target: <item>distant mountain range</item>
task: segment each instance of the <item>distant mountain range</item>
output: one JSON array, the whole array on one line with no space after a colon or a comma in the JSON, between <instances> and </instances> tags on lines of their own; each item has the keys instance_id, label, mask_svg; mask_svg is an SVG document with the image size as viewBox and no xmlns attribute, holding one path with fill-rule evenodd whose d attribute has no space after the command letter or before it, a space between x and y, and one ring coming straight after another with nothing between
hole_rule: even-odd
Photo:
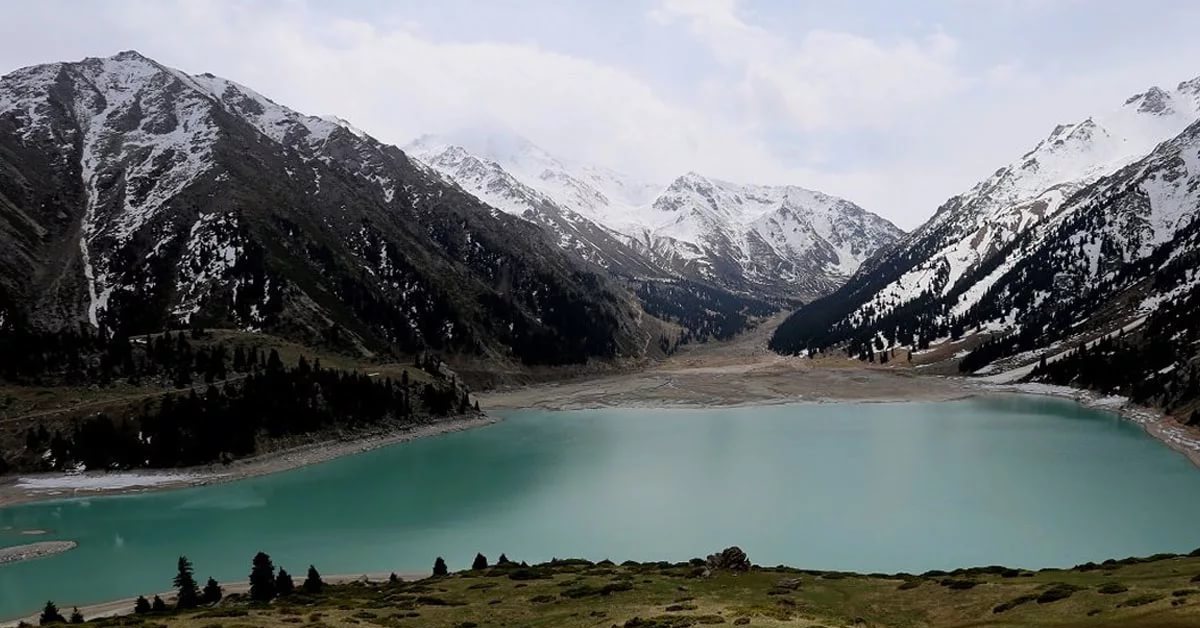
<instances>
[{"instance_id":1,"label":"distant mountain range","mask_svg":"<svg viewBox=\"0 0 1200 628\"><path fill-rule=\"evenodd\" d=\"M828 293L843 283L867 258L903 235L896 226L846 200L793 186L740 185L686 172L668 185L653 185L604 168L575 164L553 156L524 139L503 133L478 132L455 137L424 136L405 147L405 151L493 206L547 226L558 235L560 245L604 267L635 277L677 276L710 284L737 293L778 300L809 299Z\"/></svg>"},{"instance_id":2,"label":"distant mountain range","mask_svg":"<svg viewBox=\"0 0 1200 628\"><path fill-rule=\"evenodd\" d=\"M668 186L648 184L602 168L569 164L518 138L495 136L471 150L426 137L403 150L378 141L340 118L302 115L243 86L210 74L190 75L129 51L111 57L27 67L0 78L0 329L87 329L134 335L173 327L222 326L275 332L311 344L325 344L366 354L429 351L493 361L553 364L661 354L683 341L729 337L782 304L830 292L875 251L901 235L896 227L846 201L793 187L738 186L688 174Z\"/></svg>"},{"instance_id":3,"label":"distant mountain range","mask_svg":"<svg viewBox=\"0 0 1200 628\"><path fill-rule=\"evenodd\" d=\"M771 347L789 354L838 346L870 360L890 347L910 348L946 359L962 358L958 368L1003 382L1031 380L1071 384L1129 396L1176 411L1193 411L1200 394L1200 289L1200 79L1192 79L1169 91L1155 87L1133 96L1112 112L1056 128L1030 151L969 190L948 200L928 222L866 265L838 291L799 310L776 331ZM955 351L934 351L952 345Z\"/></svg>"}]
</instances>

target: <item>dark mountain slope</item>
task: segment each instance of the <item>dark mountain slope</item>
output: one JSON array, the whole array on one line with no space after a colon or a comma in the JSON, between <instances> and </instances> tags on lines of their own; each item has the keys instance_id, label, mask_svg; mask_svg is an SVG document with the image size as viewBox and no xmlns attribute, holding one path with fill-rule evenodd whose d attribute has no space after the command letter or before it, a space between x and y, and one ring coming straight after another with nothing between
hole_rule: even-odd
<instances>
[{"instance_id":1,"label":"dark mountain slope","mask_svg":"<svg viewBox=\"0 0 1200 628\"><path fill-rule=\"evenodd\" d=\"M123 333L149 332L171 326L222 325L279 332L304 341L354 346L363 351L435 349L543 364L637 354L645 344L630 296L558 249L538 227L496 211L414 163L401 152L343 124L292 112L245 88L210 75L188 76L130 52L113 57L22 69L0 79L0 325L55 329L89 324Z\"/></svg>"}]
</instances>

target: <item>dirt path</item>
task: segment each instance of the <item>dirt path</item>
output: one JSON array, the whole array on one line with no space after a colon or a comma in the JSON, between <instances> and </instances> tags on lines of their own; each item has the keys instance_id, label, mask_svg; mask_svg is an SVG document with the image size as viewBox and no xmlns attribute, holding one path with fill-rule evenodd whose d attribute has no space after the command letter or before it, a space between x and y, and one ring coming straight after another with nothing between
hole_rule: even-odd
<instances>
[{"instance_id":1,"label":"dirt path","mask_svg":"<svg viewBox=\"0 0 1200 628\"><path fill-rule=\"evenodd\" d=\"M204 383L182 388L174 388L92 401L71 406L38 411L0 419L0 424L9 424L52 415L73 412L91 407L103 407L139 401L176 394L187 393L193 391L202 392L210 386L223 386L227 384L245 379L249 374L244 374L209 383Z\"/></svg>"}]
</instances>

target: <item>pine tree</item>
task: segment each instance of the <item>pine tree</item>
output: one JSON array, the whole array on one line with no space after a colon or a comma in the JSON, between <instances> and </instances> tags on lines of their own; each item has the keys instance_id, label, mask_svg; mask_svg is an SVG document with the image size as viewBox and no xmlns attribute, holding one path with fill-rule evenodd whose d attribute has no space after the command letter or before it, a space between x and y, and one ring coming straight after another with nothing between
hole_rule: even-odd
<instances>
[{"instance_id":1,"label":"pine tree","mask_svg":"<svg viewBox=\"0 0 1200 628\"><path fill-rule=\"evenodd\" d=\"M291 576L284 568L280 567L275 582L275 593L279 596L287 596L293 594L295 587L294 582Z\"/></svg>"},{"instance_id":2,"label":"pine tree","mask_svg":"<svg viewBox=\"0 0 1200 628\"><path fill-rule=\"evenodd\" d=\"M397 584L401 582L401 580L395 572L391 572L389 576L389 584Z\"/></svg>"},{"instance_id":3,"label":"pine tree","mask_svg":"<svg viewBox=\"0 0 1200 628\"><path fill-rule=\"evenodd\" d=\"M433 576L444 576L448 575L448 568L443 558L439 556L436 558L433 569Z\"/></svg>"},{"instance_id":4,"label":"pine tree","mask_svg":"<svg viewBox=\"0 0 1200 628\"><path fill-rule=\"evenodd\" d=\"M66 621L57 608L53 601L47 601L45 605L42 613L39 619L39 625L47 625L57 623L64 623Z\"/></svg>"},{"instance_id":5,"label":"pine tree","mask_svg":"<svg viewBox=\"0 0 1200 628\"><path fill-rule=\"evenodd\" d=\"M214 578L209 577L205 586L202 592L202 599L205 604L215 604L221 600L223 596L223 591L218 582Z\"/></svg>"},{"instance_id":6,"label":"pine tree","mask_svg":"<svg viewBox=\"0 0 1200 628\"><path fill-rule=\"evenodd\" d=\"M200 601L198 587L193 575L192 563L184 556L180 556L177 563L177 574L174 579L173 583L178 593L177 600L177 609L188 609L197 607Z\"/></svg>"},{"instance_id":7,"label":"pine tree","mask_svg":"<svg viewBox=\"0 0 1200 628\"><path fill-rule=\"evenodd\" d=\"M151 604L144 596L140 596L136 599L134 610L135 614L144 614L151 611Z\"/></svg>"},{"instance_id":8,"label":"pine tree","mask_svg":"<svg viewBox=\"0 0 1200 628\"><path fill-rule=\"evenodd\" d=\"M266 366L268 372L276 372L284 370L278 351L272 348L267 359Z\"/></svg>"},{"instance_id":9,"label":"pine tree","mask_svg":"<svg viewBox=\"0 0 1200 628\"><path fill-rule=\"evenodd\" d=\"M69 624L82 624L86 622L82 614L79 610L78 607L74 607L69 619Z\"/></svg>"},{"instance_id":10,"label":"pine tree","mask_svg":"<svg viewBox=\"0 0 1200 628\"><path fill-rule=\"evenodd\" d=\"M253 601L269 601L275 597L275 570L269 555L259 551L254 558L250 578L250 596Z\"/></svg>"},{"instance_id":11,"label":"pine tree","mask_svg":"<svg viewBox=\"0 0 1200 628\"><path fill-rule=\"evenodd\" d=\"M321 579L320 575L315 566L310 565L308 569L307 576L302 586L306 593L315 594L320 593L324 587L324 583Z\"/></svg>"},{"instance_id":12,"label":"pine tree","mask_svg":"<svg viewBox=\"0 0 1200 628\"><path fill-rule=\"evenodd\" d=\"M167 607L164 601L156 594L153 598L151 605L151 610L154 612L163 612L167 611Z\"/></svg>"},{"instance_id":13,"label":"pine tree","mask_svg":"<svg viewBox=\"0 0 1200 628\"><path fill-rule=\"evenodd\" d=\"M498 559L496 565L506 565L511 564L511 561L507 558L506 554L502 553Z\"/></svg>"},{"instance_id":14,"label":"pine tree","mask_svg":"<svg viewBox=\"0 0 1200 628\"><path fill-rule=\"evenodd\" d=\"M488 562L485 556L478 552L472 564L472 570L480 570L488 568Z\"/></svg>"}]
</instances>

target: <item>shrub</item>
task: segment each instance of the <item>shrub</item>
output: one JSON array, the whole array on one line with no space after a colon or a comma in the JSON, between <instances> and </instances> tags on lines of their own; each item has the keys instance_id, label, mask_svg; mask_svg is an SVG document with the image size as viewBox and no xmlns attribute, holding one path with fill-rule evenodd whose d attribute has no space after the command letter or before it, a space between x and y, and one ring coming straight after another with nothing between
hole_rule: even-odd
<instances>
[{"instance_id":1,"label":"shrub","mask_svg":"<svg viewBox=\"0 0 1200 628\"><path fill-rule=\"evenodd\" d=\"M1080 587L1064 583L1056 583L1051 585L1036 598L1037 604L1044 604L1056 602L1070 597L1075 592L1081 589Z\"/></svg>"},{"instance_id":2,"label":"shrub","mask_svg":"<svg viewBox=\"0 0 1200 628\"><path fill-rule=\"evenodd\" d=\"M1107 582L1096 589L1098 593L1109 595L1114 594L1119 594L1128 591L1128 587L1116 582Z\"/></svg>"},{"instance_id":3,"label":"shrub","mask_svg":"<svg viewBox=\"0 0 1200 628\"><path fill-rule=\"evenodd\" d=\"M993 613L1000 614L1016 607L1036 600L1039 596L1031 594L1026 594L1000 604L993 608Z\"/></svg>"},{"instance_id":4,"label":"shrub","mask_svg":"<svg viewBox=\"0 0 1200 628\"><path fill-rule=\"evenodd\" d=\"M1162 599L1163 596L1152 594L1143 594L1141 595L1134 596L1118 604L1118 607L1136 607L1146 605Z\"/></svg>"}]
</instances>

